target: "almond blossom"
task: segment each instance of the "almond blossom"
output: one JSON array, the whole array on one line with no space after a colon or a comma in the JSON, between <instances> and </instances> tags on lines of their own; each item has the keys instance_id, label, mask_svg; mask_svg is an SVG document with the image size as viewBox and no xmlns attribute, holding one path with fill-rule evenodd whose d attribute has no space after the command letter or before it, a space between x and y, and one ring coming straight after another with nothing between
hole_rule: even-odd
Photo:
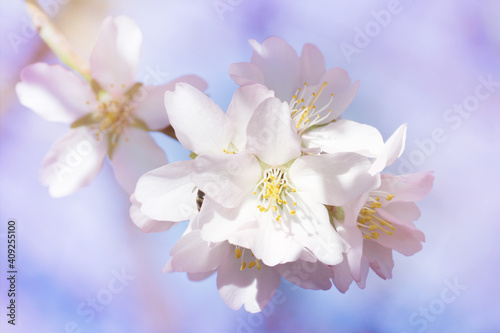
<instances>
[{"instance_id":1,"label":"almond blossom","mask_svg":"<svg viewBox=\"0 0 500 333\"><path fill-rule=\"evenodd\" d=\"M430 172L421 172L413 174L396 176L390 174L383 174L380 187L361 196L347 205L343 209L345 214L343 219L333 218L336 229L352 246L343 263L333 268L337 278L332 279L340 290L345 292L354 279L360 287L364 288L369 267L373 270L383 279L391 278L393 264L392 249L409 257L422 249L422 243L425 239L424 234L415 227L414 223L420 216L420 212L414 201L422 200L431 190L434 178Z\"/></svg>"},{"instance_id":2,"label":"almond blossom","mask_svg":"<svg viewBox=\"0 0 500 333\"><path fill-rule=\"evenodd\" d=\"M97 43L90 57L91 81L87 82L71 71L61 66L38 63L26 67L21 74L22 81L15 87L21 104L31 109L47 120L71 124L72 131L55 143L43 161L41 173L41 182L49 188L50 194L55 197L68 195L91 182L99 172L106 156L111 160L118 182L129 193L133 192L137 179L146 172L167 163L165 154L155 142L148 132L165 128L170 123L162 106L164 91L173 89L177 82L189 82L201 89L206 89L206 83L198 77L193 75L184 76L162 86L146 87L134 80L139 62L142 37L140 30L132 20L126 17L107 17L102 24Z\"/></svg>"},{"instance_id":3,"label":"almond blossom","mask_svg":"<svg viewBox=\"0 0 500 333\"><path fill-rule=\"evenodd\" d=\"M273 92L260 85L255 85L239 88L235 93L226 114L201 91L186 83L178 83L175 88L175 92L167 92L164 98L170 121L180 142L186 147L192 151L195 156L199 154L223 155L230 152L234 153L245 147L246 137L245 130L252 112L261 101L273 96ZM194 160L176 162L160 167L145 174L139 179L134 193L131 198L132 205L131 210L132 219L144 232L166 230L170 224L191 219L196 211L196 198L198 189L191 179L194 169Z\"/></svg>"},{"instance_id":4,"label":"almond blossom","mask_svg":"<svg viewBox=\"0 0 500 333\"><path fill-rule=\"evenodd\" d=\"M233 245L226 241L217 243L208 242L203 240L199 228L198 222L194 220L191 224L196 227L189 228L183 236L174 246L171 251L171 257L163 269L164 273L174 271L187 272L190 279L199 280L207 277L217 271L217 286L220 296L229 307L237 311L243 305L247 311L252 313L262 311L272 298L279 285L282 276L291 282L303 288L317 290L326 290L331 288L333 273L329 267L319 262L312 263L299 260L292 263L283 264L272 267L266 265L256 258L250 250Z\"/></svg>"},{"instance_id":5,"label":"almond blossom","mask_svg":"<svg viewBox=\"0 0 500 333\"><path fill-rule=\"evenodd\" d=\"M301 137L304 146L303 150L310 153L360 152L369 157L374 157L380 153L383 146L382 135L373 127L348 120L338 119L353 100L359 87L359 81L352 83L346 71L338 67L326 70L324 57L317 47L311 44L304 45L301 56L283 39L276 37L270 37L261 44L254 40L250 40L250 44L253 48L254 52L250 63L235 63L230 65L229 72L234 81L240 85L260 83L275 91L277 97L283 102L287 102L290 114Z\"/></svg>"},{"instance_id":6,"label":"almond blossom","mask_svg":"<svg viewBox=\"0 0 500 333\"><path fill-rule=\"evenodd\" d=\"M339 236L330 224L327 210L324 205L341 205L376 185L378 178L368 173L371 164L368 159L358 154L344 153L316 156L301 156L301 142L285 103L274 97L267 98L256 107L250 117L243 111L247 126L245 134L236 135L244 145L232 141L234 128L228 120L230 113L225 117L216 115L221 111L210 101L195 96L194 91L186 89L186 85L179 84L174 92L167 92L165 98L166 108L178 138L184 146L199 155L194 159L191 180L197 188L205 193L204 206L209 207L206 214L202 211L198 217L204 226L201 232L204 240L216 243L227 241L232 244L250 249L257 258L269 266L295 261L300 259L312 261L320 260L326 264L338 264L342 259L342 253L347 251L349 247ZM217 110L212 117L198 118L199 110L210 113ZM143 203L142 210L147 214L146 202L136 193L137 199ZM175 114L184 115L178 118Z\"/></svg>"}]
</instances>

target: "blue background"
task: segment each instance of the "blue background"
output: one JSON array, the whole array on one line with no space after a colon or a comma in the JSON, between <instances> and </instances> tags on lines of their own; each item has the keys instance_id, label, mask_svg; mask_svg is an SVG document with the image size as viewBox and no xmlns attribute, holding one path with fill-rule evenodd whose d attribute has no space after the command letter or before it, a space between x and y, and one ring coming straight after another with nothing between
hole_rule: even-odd
<instances>
[{"instance_id":1,"label":"blue background","mask_svg":"<svg viewBox=\"0 0 500 333\"><path fill-rule=\"evenodd\" d=\"M471 108L465 117L451 112L454 107L472 100L481 78L500 82L500 1L431 1L267 1L263 0L121 1L50 1L41 1L80 54L87 58L96 40L99 26L105 16L124 14L136 20L144 35L142 58L137 80L144 80L151 71L160 72L158 85L183 74L196 73L209 83L208 93L225 111L237 86L226 73L230 63L250 61L252 51L247 41L250 37L260 42L270 35L281 36L300 52L304 43L315 43L324 53L328 67L340 66L361 83L357 96L343 117L378 127L386 139L401 123L409 123L406 153L390 168L394 173L434 170L436 179L432 193L419 204L423 214L417 225L427 235L423 250L410 258L395 253L393 279L385 281L370 273L365 291L354 285L345 295L334 288L325 292L298 289L284 280L271 304L259 315L229 309L219 297L214 277L201 282L190 282L183 273L161 274L171 248L185 228L185 222L162 234L143 234L128 219L129 200L116 182L108 162L92 184L67 198L53 199L37 180L41 161L55 140L69 131L65 125L46 122L19 104L13 89L24 66L37 61L58 62L43 43L27 27L28 17L22 1L2 1L1 16L0 231L0 290L0 327L2 332L72 332L72 327L89 332L500 332L499 245L500 221L498 211L500 180L498 173L500 158L500 87L493 87L490 96ZM6 222L12 217L18 221L18 315L16 328L6 325L5 242ZM187 159L188 152L166 136L154 136L172 161ZM115 275L123 271L130 277L118 293L109 292ZM100 311L92 310L86 303L97 296L107 301ZM375 19L394 6L397 10L381 24ZM358 50L348 56L341 48L348 44ZM359 31L367 31L371 36L361 44ZM461 289L451 290L449 284L459 284ZM439 139L432 137L437 130Z\"/></svg>"}]
</instances>

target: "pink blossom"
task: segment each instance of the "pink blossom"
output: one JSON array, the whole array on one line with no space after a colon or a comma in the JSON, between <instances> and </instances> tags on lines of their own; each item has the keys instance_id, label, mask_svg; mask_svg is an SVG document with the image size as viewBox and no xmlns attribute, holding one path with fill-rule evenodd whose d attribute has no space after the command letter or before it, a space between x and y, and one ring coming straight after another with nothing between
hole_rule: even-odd
<instances>
[{"instance_id":1,"label":"pink blossom","mask_svg":"<svg viewBox=\"0 0 500 333\"><path fill-rule=\"evenodd\" d=\"M146 172L167 163L165 154L155 142L148 132L165 128L170 123L162 106L163 95L166 90L172 90L177 82L188 82L205 90L206 82L194 75L184 76L162 86L146 87L134 80L139 62L142 34L134 22L126 17L120 16L115 18L109 17L104 20L97 43L91 55L90 62L92 82L86 82L73 72L61 66L38 63L26 67L21 74L22 81L15 87L21 103L47 120L71 124L72 131L55 143L44 159L41 172L41 182L49 188L50 194L55 197L68 195L89 184L99 172L106 156L109 156L119 183L129 194L133 192L137 179Z\"/></svg>"}]
</instances>

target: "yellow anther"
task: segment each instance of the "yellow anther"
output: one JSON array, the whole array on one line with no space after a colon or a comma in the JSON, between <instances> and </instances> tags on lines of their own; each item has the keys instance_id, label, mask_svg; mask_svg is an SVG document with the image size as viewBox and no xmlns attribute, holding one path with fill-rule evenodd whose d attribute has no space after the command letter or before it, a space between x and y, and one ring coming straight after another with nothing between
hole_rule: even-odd
<instances>
[{"instance_id":1,"label":"yellow anther","mask_svg":"<svg viewBox=\"0 0 500 333\"><path fill-rule=\"evenodd\" d=\"M386 198L387 201L390 201L396 196L392 194L388 194Z\"/></svg>"},{"instance_id":2,"label":"yellow anther","mask_svg":"<svg viewBox=\"0 0 500 333\"><path fill-rule=\"evenodd\" d=\"M369 206L372 208L381 208L382 206L380 202L374 201L376 202L374 202Z\"/></svg>"},{"instance_id":3,"label":"yellow anther","mask_svg":"<svg viewBox=\"0 0 500 333\"><path fill-rule=\"evenodd\" d=\"M254 267L254 266L257 264L253 261L249 263L248 266L249 269Z\"/></svg>"},{"instance_id":4,"label":"yellow anther","mask_svg":"<svg viewBox=\"0 0 500 333\"><path fill-rule=\"evenodd\" d=\"M364 238L368 240L372 239L371 238L370 236L365 234L366 235L363 235Z\"/></svg>"},{"instance_id":5,"label":"yellow anther","mask_svg":"<svg viewBox=\"0 0 500 333\"><path fill-rule=\"evenodd\" d=\"M242 253L241 249L237 248L235 250L236 259L240 259L242 255Z\"/></svg>"},{"instance_id":6,"label":"yellow anther","mask_svg":"<svg viewBox=\"0 0 500 333\"><path fill-rule=\"evenodd\" d=\"M286 202L288 201L284 200L281 202L285 205L288 203Z\"/></svg>"},{"instance_id":7,"label":"yellow anther","mask_svg":"<svg viewBox=\"0 0 500 333\"><path fill-rule=\"evenodd\" d=\"M291 215L295 215L296 213L296 211L292 210L290 211Z\"/></svg>"},{"instance_id":8,"label":"yellow anther","mask_svg":"<svg viewBox=\"0 0 500 333\"><path fill-rule=\"evenodd\" d=\"M240 270L244 270L246 266L246 262L244 261L243 261L241 266L240 269Z\"/></svg>"},{"instance_id":9,"label":"yellow anther","mask_svg":"<svg viewBox=\"0 0 500 333\"><path fill-rule=\"evenodd\" d=\"M277 206L272 206L272 208L276 213L277 209Z\"/></svg>"},{"instance_id":10,"label":"yellow anther","mask_svg":"<svg viewBox=\"0 0 500 333\"><path fill-rule=\"evenodd\" d=\"M262 268L260 264L259 260L256 260L257 269L260 270Z\"/></svg>"},{"instance_id":11,"label":"yellow anther","mask_svg":"<svg viewBox=\"0 0 500 333\"><path fill-rule=\"evenodd\" d=\"M380 234L376 232L372 232L371 235L371 237L374 239L378 239L376 238L380 237Z\"/></svg>"},{"instance_id":12,"label":"yellow anther","mask_svg":"<svg viewBox=\"0 0 500 333\"><path fill-rule=\"evenodd\" d=\"M376 201L379 201L380 199L380 197L376 197Z\"/></svg>"},{"instance_id":13,"label":"yellow anther","mask_svg":"<svg viewBox=\"0 0 500 333\"><path fill-rule=\"evenodd\" d=\"M378 228L377 225L373 224L371 225L369 225L368 228L370 231L373 231L377 229Z\"/></svg>"},{"instance_id":14,"label":"yellow anther","mask_svg":"<svg viewBox=\"0 0 500 333\"><path fill-rule=\"evenodd\" d=\"M292 204L296 206L298 204L296 202L292 202L294 203Z\"/></svg>"}]
</instances>

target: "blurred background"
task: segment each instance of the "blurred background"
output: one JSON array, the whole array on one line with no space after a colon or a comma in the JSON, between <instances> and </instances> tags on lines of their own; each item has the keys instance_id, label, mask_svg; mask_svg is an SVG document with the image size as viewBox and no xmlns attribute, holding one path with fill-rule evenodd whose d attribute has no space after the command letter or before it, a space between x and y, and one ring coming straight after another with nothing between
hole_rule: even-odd
<instances>
[{"instance_id":1,"label":"blurred background","mask_svg":"<svg viewBox=\"0 0 500 333\"><path fill-rule=\"evenodd\" d=\"M226 73L230 63L250 61L252 50L247 39L262 41L273 34L284 38L299 52L308 41L318 46L326 57L327 68L339 66L347 70L353 80L360 80L360 90L343 117L376 126L386 138L402 123L409 123L405 155L390 168L395 174L433 169L436 179L432 193L419 204L423 214L417 225L427 235L423 250L410 258L395 253L393 278L384 282L371 271L364 291L353 285L348 292L302 290L283 280L277 296L260 315L230 310L219 297L214 276L201 282L190 282L184 273L164 274L160 270L168 258L170 249L186 227L185 222L162 234L143 234L128 218L129 203L106 160L103 170L91 184L67 198L53 199L37 180L41 162L53 143L68 131L67 125L46 122L19 104L14 91L21 68L36 61L58 62L32 29L23 1L1 1L1 25L0 219L1 229L0 332L434 332L500 332L500 273L499 216L500 108L500 0L443 0L337 1L193 0L189 1L75 0L51 0L39 1L83 58L88 58L95 42L101 21L108 15L128 15L138 23L144 38L138 81L155 72L163 84L183 74L198 74L210 84L207 92L225 111L237 86ZM18 240L17 257L18 271L17 318L15 327L6 324L6 242L7 220L17 220ZM188 152L163 134L154 136L172 161L187 159Z\"/></svg>"}]
</instances>

